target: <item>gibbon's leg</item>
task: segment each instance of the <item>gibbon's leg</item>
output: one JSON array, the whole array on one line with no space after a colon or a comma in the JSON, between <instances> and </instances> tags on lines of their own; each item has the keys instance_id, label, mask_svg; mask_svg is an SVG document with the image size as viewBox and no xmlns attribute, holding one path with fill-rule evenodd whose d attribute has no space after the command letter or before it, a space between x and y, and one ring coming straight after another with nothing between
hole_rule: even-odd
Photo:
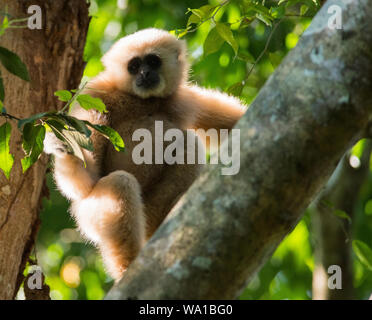
<instances>
[{"instance_id":1,"label":"gibbon's leg","mask_svg":"<svg viewBox=\"0 0 372 320\"><path fill-rule=\"evenodd\" d=\"M78 158L72 155L67 153L67 146L51 132L47 132L44 142L44 152L54 155L54 176L57 186L66 197L71 200L77 200L83 198L89 194L98 179L98 175L95 171L95 165L89 158L87 162L87 167L85 167L82 161Z\"/></svg>"},{"instance_id":2,"label":"gibbon's leg","mask_svg":"<svg viewBox=\"0 0 372 320\"><path fill-rule=\"evenodd\" d=\"M103 260L108 272L115 280L119 280L128 266L134 259L144 244L145 234L145 220L142 203L140 186L134 176L124 171L115 171L99 180L89 195L82 200L74 202L71 209L73 214L82 233L96 244L102 254Z\"/></svg>"},{"instance_id":3,"label":"gibbon's leg","mask_svg":"<svg viewBox=\"0 0 372 320\"><path fill-rule=\"evenodd\" d=\"M191 135L195 140L195 164L187 164L187 154L193 151L187 149L186 140L184 146L185 164L178 164L166 165L160 180L156 182L153 186L144 191L144 197L146 222L146 239L149 239L163 221L167 215L180 198L187 190L199 175L204 164L198 164L198 157L205 159L205 149L199 137L193 134Z\"/></svg>"}]
</instances>

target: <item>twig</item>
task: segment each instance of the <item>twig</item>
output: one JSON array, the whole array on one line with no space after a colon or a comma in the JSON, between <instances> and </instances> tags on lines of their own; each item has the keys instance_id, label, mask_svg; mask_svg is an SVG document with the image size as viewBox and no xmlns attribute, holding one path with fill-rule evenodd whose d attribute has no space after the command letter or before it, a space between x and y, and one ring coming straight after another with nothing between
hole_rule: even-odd
<instances>
[{"instance_id":1,"label":"twig","mask_svg":"<svg viewBox=\"0 0 372 320\"><path fill-rule=\"evenodd\" d=\"M246 82L248 78L252 72L255 67L261 59L266 52L271 41L273 35L275 31L283 19L280 19L274 26L271 31L269 36L266 42L265 46L263 50L253 64L247 74L244 80Z\"/></svg>"},{"instance_id":2,"label":"twig","mask_svg":"<svg viewBox=\"0 0 372 320\"><path fill-rule=\"evenodd\" d=\"M2 113L1 111L0 116L4 117L8 119L20 121L21 119L7 113L3 112Z\"/></svg>"}]
</instances>

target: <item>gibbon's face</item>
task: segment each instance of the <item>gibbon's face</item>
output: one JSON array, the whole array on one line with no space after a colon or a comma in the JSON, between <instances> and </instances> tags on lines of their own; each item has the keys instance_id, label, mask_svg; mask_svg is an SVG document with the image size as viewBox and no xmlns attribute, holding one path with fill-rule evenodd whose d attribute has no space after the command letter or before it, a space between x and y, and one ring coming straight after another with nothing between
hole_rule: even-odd
<instances>
[{"instance_id":1,"label":"gibbon's face","mask_svg":"<svg viewBox=\"0 0 372 320\"><path fill-rule=\"evenodd\" d=\"M120 39L106 54L102 60L106 68L104 74L112 80L119 89L142 98L157 97L165 97L170 95L175 92L179 85L187 80L187 75L186 50L184 42L179 40L165 31L157 29L146 29Z\"/></svg>"},{"instance_id":2,"label":"gibbon's face","mask_svg":"<svg viewBox=\"0 0 372 320\"><path fill-rule=\"evenodd\" d=\"M141 57L137 56L133 58L128 62L127 69L130 75L134 76L134 85L140 90L147 91L155 88L159 86L161 76L159 72L162 62L161 58L157 54L151 53Z\"/></svg>"}]
</instances>

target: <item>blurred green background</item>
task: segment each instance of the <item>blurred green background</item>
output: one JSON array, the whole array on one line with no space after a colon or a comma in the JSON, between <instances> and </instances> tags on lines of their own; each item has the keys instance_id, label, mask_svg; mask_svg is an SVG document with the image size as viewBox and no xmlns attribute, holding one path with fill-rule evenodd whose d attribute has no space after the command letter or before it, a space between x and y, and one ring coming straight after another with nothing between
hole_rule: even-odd
<instances>
[{"instance_id":1,"label":"blurred green background","mask_svg":"<svg viewBox=\"0 0 372 320\"><path fill-rule=\"evenodd\" d=\"M102 299L112 284L112 280L105 274L101 260L95 249L81 238L68 212L68 203L57 191L50 174L48 174L48 185L50 189L50 199L43 199L42 226L37 239L36 253L38 264L41 265L46 276L46 282L50 286L52 299ZM189 15L185 13L190 8L197 8L209 2L205 1L154 0L92 0L90 11L92 17L85 50L85 59L87 64L84 74L85 80L94 77L102 70L100 59L115 41L121 37L147 27L155 27L170 30L185 28ZM312 272L314 267L313 246L311 235L311 217L307 212L296 228L282 243L269 261L241 295L241 299L311 299ZM204 87L218 88L225 91L233 84L243 81L252 64L237 58L229 45L225 43L221 49L203 59L203 43L211 27L209 20L194 32L187 34L184 38L188 44L190 60L192 67L191 79ZM241 97L247 104L251 102L267 79L289 50L295 46L300 36L312 20L308 18L289 17L282 20L262 58L256 66L246 82ZM353 238L362 240L371 245L370 232L372 223L372 177L369 173L368 181L363 187L356 205L352 224L353 230ZM233 30L239 45L240 52L254 61L265 48L271 28L257 20L242 30ZM370 295L372 286L372 274L354 257L354 285L356 289L356 299L366 299ZM221 9L215 19L232 23L236 22L240 15L240 8L233 1ZM210 0L211 5L219 2Z\"/></svg>"}]
</instances>

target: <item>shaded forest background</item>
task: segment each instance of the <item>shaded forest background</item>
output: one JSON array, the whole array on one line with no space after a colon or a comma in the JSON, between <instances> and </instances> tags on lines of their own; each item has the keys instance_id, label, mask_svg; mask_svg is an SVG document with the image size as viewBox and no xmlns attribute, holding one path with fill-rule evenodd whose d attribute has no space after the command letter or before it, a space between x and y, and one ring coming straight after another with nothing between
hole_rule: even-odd
<instances>
[{"instance_id":1,"label":"shaded forest background","mask_svg":"<svg viewBox=\"0 0 372 320\"><path fill-rule=\"evenodd\" d=\"M218 88L225 91L233 85L245 79L252 65L247 60L255 61L264 50L266 52L250 74L245 84L241 97L247 104L251 102L267 79L289 50L295 46L301 34L311 22L311 18L298 17L294 15L283 19L268 44L271 28L256 19L249 27L235 33L241 51L246 60L236 58L233 49L226 43L215 53L203 58L203 43L210 29L210 20L195 31L186 35L192 68L191 80L205 87ZM52 299L102 299L112 285L112 280L105 274L102 263L94 248L83 241L75 229L75 225L68 213L68 202L58 193L49 172L47 179L50 192L50 199L43 199L43 209L41 213L42 226L38 236L35 252L38 264L42 266L46 279L46 283L50 286ZM185 14L189 8L198 8L205 3L198 1L150 0L137 1L129 0L92 0L90 10L91 20L84 57L87 63L83 81L95 76L102 70L100 59L115 41L125 35L144 28L153 27L173 30L185 27L189 15ZM312 299L312 282L314 267L314 248L319 244L312 235L312 215L307 211L303 218L294 230L279 247L273 256L242 294L240 299ZM350 242L355 239L361 240L371 246L372 214L372 176L369 171L368 177L360 191L352 212L346 212L351 217L351 231L347 237ZM372 292L372 273L353 255L353 279L356 299L367 299ZM216 20L232 23L236 22L240 15L239 9L233 2L219 10ZM353 149L350 159L351 164L357 167L366 142L361 140ZM342 229L345 224L345 220L341 216L338 220ZM211 0L210 5L219 3Z\"/></svg>"}]
</instances>

